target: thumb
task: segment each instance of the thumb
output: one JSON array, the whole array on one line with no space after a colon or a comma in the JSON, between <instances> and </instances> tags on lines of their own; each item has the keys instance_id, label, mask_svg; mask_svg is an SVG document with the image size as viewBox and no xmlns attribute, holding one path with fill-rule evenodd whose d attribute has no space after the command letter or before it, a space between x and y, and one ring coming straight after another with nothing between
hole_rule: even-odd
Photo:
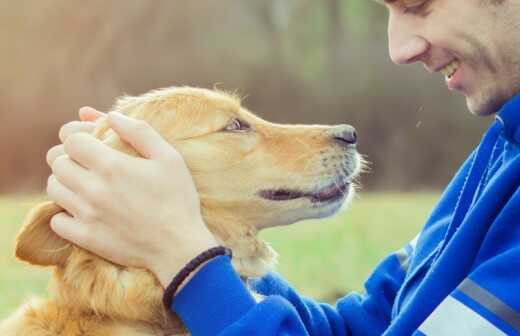
<instances>
[{"instance_id":1,"label":"thumb","mask_svg":"<svg viewBox=\"0 0 520 336\"><path fill-rule=\"evenodd\" d=\"M86 106L79 109L79 114L81 122L82 121L94 121L99 118L105 116L106 114L95 109L91 107Z\"/></svg>"},{"instance_id":2,"label":"thumb","mask_svg":"<svg viewBox=\"0 0 520 336\"><path fill-rule=\"evenodd\" d=\"M108 115L108 121L112 129L126 142L133 146L136 151L145 158L154 159L158 159L164 157L172 151L172 147L162 138L160 134L153 129L145 120L139 120L129 117L117 112L110 112Z\"/></svg>"}]
</instances>

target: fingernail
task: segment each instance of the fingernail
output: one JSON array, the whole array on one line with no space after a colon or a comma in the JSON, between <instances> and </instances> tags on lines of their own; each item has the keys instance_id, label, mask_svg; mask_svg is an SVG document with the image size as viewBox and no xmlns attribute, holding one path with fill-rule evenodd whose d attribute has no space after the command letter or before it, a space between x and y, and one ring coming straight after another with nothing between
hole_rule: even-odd
<instances>
[{"instance_id":1,"label":"fingernail","mask_svg":"<svg viewBox=\"0 0 520 336\"><path fill-rule=\"evenodd\" d=\"M80 108L79 111L80 114L87 114L98 115L99 113L99 111L98 111L92 107L88 106L84 106Z\"/></svg>"},{"instance_id":2,"label":"fingernail","mask_svg":"<svg viewBox=\"0 0 520 336\"><path fill-rule=\"evenodd\" d=\"M88 106L84 106L79 109L79 115L81 120L84 121L94 121L96 120L104 114L100 112L93 108Z\"/></svg>"}]
</instances>

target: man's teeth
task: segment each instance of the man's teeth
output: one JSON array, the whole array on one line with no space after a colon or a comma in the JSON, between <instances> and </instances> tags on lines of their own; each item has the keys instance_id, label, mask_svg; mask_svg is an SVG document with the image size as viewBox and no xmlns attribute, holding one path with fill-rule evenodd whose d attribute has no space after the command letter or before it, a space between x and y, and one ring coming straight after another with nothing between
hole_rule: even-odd
<instances>
[{"instance_id":1,"label":"man's teeth","mask_svg":"<svg viewBox=\"0 0 520 336\"><path fill-rule=\"evenodd\" d=\"M446 66L445 68L441 69L441 71L447 79L451 79L457 70L460 64L461 63L457 60L454 61Z\"/></svg>"}]
</instances>

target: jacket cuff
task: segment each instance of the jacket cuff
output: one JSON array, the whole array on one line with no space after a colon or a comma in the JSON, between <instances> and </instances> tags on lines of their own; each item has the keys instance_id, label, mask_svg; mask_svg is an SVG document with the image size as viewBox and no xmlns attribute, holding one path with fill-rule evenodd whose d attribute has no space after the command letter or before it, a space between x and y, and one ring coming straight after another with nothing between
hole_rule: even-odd
<instances>
[{"instance_id":1,"label":"jacket cuff","mask_svg":"<svg viewBox=\"0 0 520 336\"><path fill-rule=\"evenodd\" d=\"M172 303L171 310L176 313L193 336L216 335L227 326L238 320L250 309L256 304L252 295L233 268L229 256L220 256L205 264L175 297Z\"/></svg>"}]
</instances>

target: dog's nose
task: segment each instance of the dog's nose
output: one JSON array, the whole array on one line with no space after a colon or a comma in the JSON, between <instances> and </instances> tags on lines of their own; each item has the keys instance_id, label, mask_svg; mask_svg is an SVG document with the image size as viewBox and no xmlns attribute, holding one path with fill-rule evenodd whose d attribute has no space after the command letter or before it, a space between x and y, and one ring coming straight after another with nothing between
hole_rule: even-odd
<instances>
[{"instance_id":1,"label":"dog's nose","mask_svg":"<svg viewBox=\"0 0 520 336\"><path fill-rule=\"evenodd\" d=\"M351 147L357 144L357 134L355 128L349 125L341 125L336 127L333 134L333 140L337 143L343 146Z\"/></svg>"}]
</instances>

